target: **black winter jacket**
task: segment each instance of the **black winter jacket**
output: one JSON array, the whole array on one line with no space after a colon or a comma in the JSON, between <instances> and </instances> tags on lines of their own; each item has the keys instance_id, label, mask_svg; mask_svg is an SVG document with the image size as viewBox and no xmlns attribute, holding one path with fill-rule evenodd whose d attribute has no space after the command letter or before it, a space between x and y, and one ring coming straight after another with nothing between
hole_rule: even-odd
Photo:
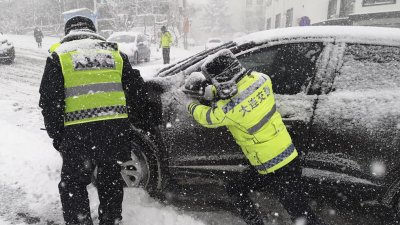
<instances>
[{"instance_id":1,"label":"black winter jacket","mask_svg":"<svg viewBox=\"0 0 400 225\"><path fill-rule=\"evenodd\" d=\"M44 118L44 123L49 136L57 142L63 138L62 136L64 129L64 118L65 98L64 79L58 54L54 51L47 59L39 91L40 95L39 105L42 109L42 114ZM132 124L141 129L146 130L150 129L151 125L150 115L148 99L148 94L146 90L145 84L138 70L132 68L127 56L123 53L120 53L123 60L122 83L126 97L129 119ZM69 37L66 41L73 41L79 39L87 38L87 36L78 36L74 38ZM98 36L93 35L92 39L97 39ZM92 122L91 125L92 125L98 122Z\"/></svg>"}]
</instances>

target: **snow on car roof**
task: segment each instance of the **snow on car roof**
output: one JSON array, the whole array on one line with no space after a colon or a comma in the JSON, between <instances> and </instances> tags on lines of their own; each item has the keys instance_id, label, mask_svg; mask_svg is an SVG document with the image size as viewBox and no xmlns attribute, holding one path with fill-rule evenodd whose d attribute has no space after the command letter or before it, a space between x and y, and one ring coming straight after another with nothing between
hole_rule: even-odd
<instances>
[{"instance_id":1,"label":"snow on car roof","mask_svg":"<svg viewBox=\"0 0 400 225\"><path fill-rule=\"evenodd\" d=\"M138 32L124 31L122 32L115 32L111 35L109 36L111 37L125 35L136 36L142 33Z\"/></svg>"},{"instance_id":2,"label":"snow on car roof","mask_svg":"<svg viewBox=\"0 0 400 225\"><path fill-rule=\"evenodd\" d=\"M380 44L389 45L400 45L400 29L396 28L378 27L356 26L309 26L305 27L294 27L277 29L257 32L234 39L234 42L240 45L250 42L259 43L264 43L270 41L282 39L314 38L334 38L338 41L342 41L350 43Z\"/></svg>"},{"instance_id":3,"label":"snow on car roof","mask_svg":"<svg viewBox=\"0 0 400 225\"><path fill-rule=\"evenodd\" d=\"M188 69L191 70L199 66L207 55L223 48L230 48L234 46L240 46L249 43L253 43L256 45L268 44L270 42L277 44L282 41L288 41L293 40L300 41L322 41L326 40L331 42L336 41L349 43L372 44L379 45L400 46L400 29L396 28L357 26L308 26L306 27L293 27L262 31L249 34L235 39L231 42L226 43L213 49L205 51L176 63L159 71L157 75L161 77L169 73Z\"/></svg>"}]
</instances>

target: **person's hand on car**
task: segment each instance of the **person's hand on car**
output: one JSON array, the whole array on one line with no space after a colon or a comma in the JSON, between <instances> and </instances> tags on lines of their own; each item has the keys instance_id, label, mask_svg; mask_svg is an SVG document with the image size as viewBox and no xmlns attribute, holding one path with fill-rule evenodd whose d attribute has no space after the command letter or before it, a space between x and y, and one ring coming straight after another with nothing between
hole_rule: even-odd
<instances>
[{"instance_id":1,"label":"person's hand on car","mask_svg":"<svg viewBox=\"0 0 400 225\"><path fill-rule=\"evenodd\" d=\"M184 92L183 93L182 89L178 89L172 92L172 96L173 100L177 102L178 104L182 105L186 108L187 108L189 104L193 102L192 100L188 98Z\"/></svg>"}]
</instances>

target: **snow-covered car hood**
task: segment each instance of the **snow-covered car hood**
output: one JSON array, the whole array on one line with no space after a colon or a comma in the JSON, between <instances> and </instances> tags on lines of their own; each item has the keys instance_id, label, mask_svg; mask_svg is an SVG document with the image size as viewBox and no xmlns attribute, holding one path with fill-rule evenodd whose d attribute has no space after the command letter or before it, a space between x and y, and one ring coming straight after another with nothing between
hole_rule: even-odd
<instances>
[{"instance_id":1,"label":"snow-covered car hood","mask_svg":"<svg viewBox=\"0 0 400 225\"><path fill-rule=\"evenodd\" d=\"M129 56L133 56L135 51L137 50L137 46L133 43L118 43L118 47L120 51L121 51Z\"/></svg>"},{"instance_id":2,"label":"snow-covered car hood","mask_svg":"<svg viewBox=\"0 0 400 225\"><path fill-rule=\"evenodd\" d=\"M8 50L14 46L11 44L7 44L10 43L5 35L0 35L0 54Z\"/></svg>"}]
</instances>

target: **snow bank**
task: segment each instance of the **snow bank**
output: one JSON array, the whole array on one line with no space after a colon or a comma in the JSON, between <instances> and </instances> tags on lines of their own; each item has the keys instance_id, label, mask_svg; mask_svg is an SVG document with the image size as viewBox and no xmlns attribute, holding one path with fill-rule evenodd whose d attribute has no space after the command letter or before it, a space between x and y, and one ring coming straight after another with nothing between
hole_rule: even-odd
<instances>
[{"instance_id":1,"label":"snow bank","mask_svg":"<svg viewBox=\"0 0 400 225\"><path fill-rule=\"evenodd\" d=\"M19 189L26 194L27 202L29 202L31 209L37 212L46 212L50 214L59 212L60 206L59 202L58 185L61 162L61 158L55 150L52 150L52 145L48 142L44 142L37 134L31 133L22 128L18 127L2 119L0 121L0 135L3 139L0 143L0 181L10 187L15 189Z\"/></svg>"}]
</instances>

